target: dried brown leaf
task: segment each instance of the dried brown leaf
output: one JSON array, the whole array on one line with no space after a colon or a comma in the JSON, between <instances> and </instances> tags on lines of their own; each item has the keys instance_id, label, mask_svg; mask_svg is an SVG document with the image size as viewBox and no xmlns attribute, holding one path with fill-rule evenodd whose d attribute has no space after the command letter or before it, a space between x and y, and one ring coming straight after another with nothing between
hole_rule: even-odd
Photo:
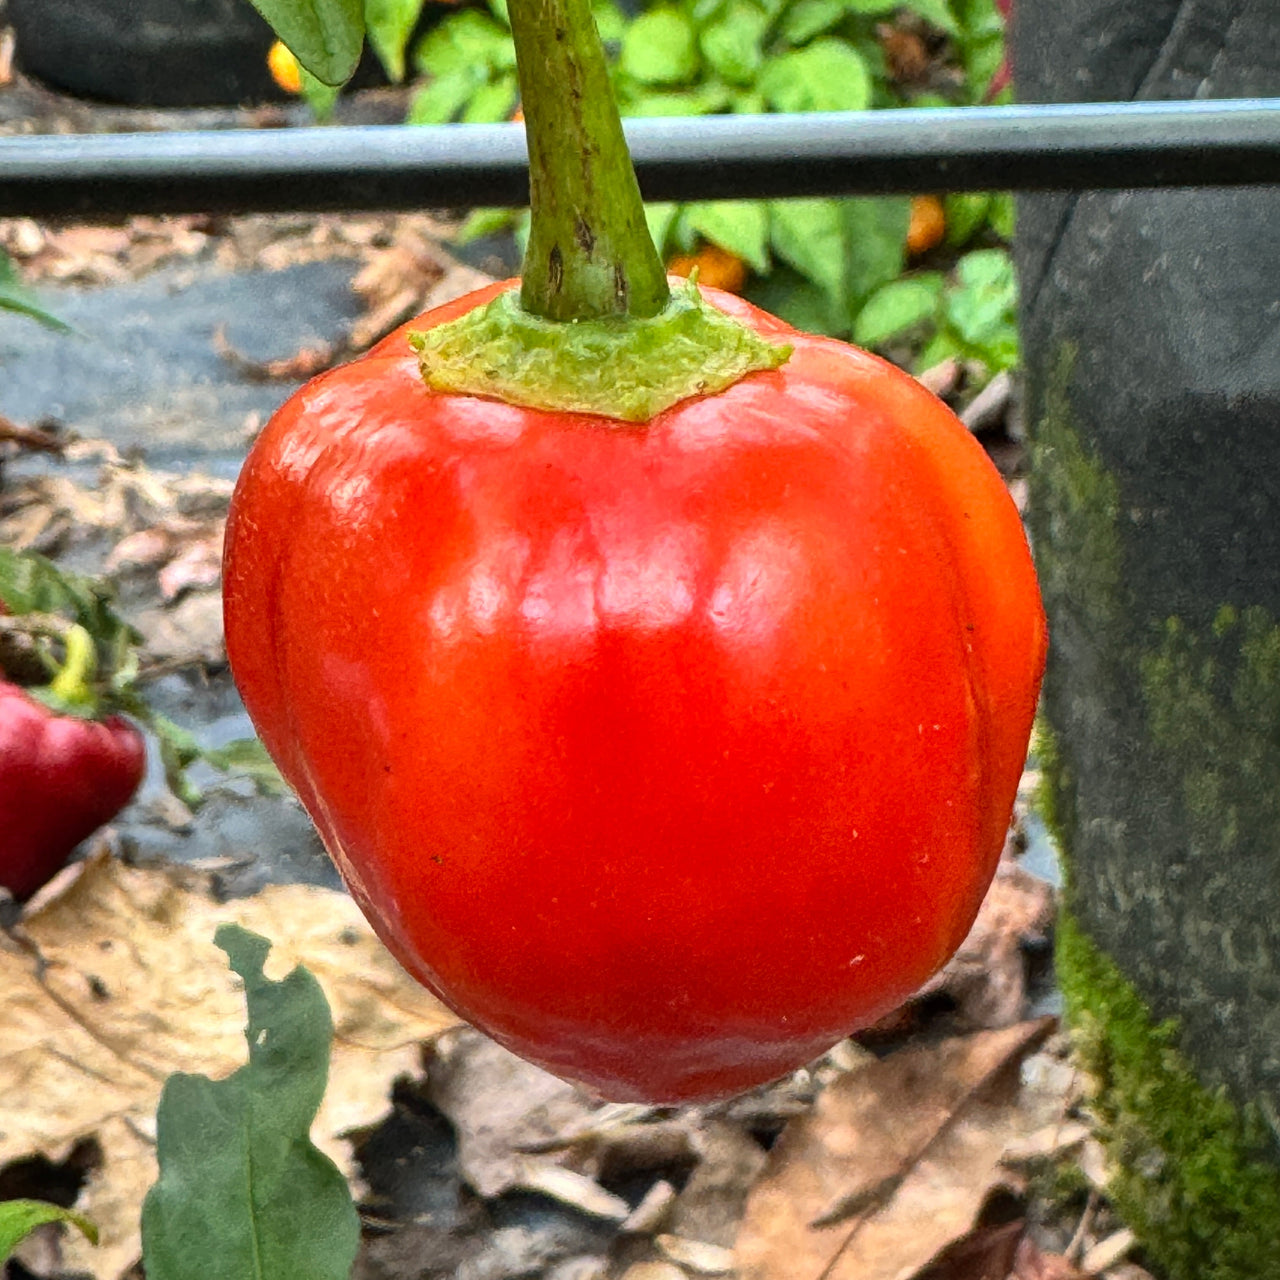
<instances>
[{"instance_id":1,"label":"dried brown leaf","mask_svg":"<svg viewBox=\"0 0 1280 1280\"><path fill-rule=\"evenodd\" d=\"M1044 1253L1028 1236L1019 1243L1010 1280L1087 1280L1086 1276L1075 1267L1063 1255Z\"/></svg>"},{"instance_id":2,"label":"dried brown leaf","mask_svg":"<svg viewBox=\"0 0 1280 1280\"><path fill-rule=\"evenodd\" d=\"M1133 1231L1127 1228L1122 1228L1095 1243L1085 1251L1080 1264L1084 1273L1091 1276L1106 1271L1122 1262L1134 1248L1137 1242Z\"/></svg>"},{"instance_id":3,"label":"dried brown leaf","mask_svg":"<svg viewBox=\"0 0 1280 1280\"><path fill-rule=\"evenodd\" d=\"M154 1112L164 1078L178 1070L223 1077L243 1061L245 1012L240 985L211 939L218 924L234 920L274 941L268 971L275 978L302 962L316 975L334 1012L335 1040L329 1085L314 1131L315 1141L348 1170L353 1164L342 1134L380 1118L394 1077L419 1070L420 1046L458 1021L398 968L345 894L309 886L271 886L255 897L221 904L212 898L207 877L188 871L132 868L98 855L24 917L19 936L0 935L0 1096L4 1099L0 1165L37 1154L57 1160L79 1139L95 1136L106 1157L77 1203L103 1230L99 1250L68 1240L68 1265L105 1280L114 1280L138 1254L138 1224L142 1197L154 1178Z\"/></svg>"},{"instance_id":4,"label":"dried brown leaf","mask_svg":"<svg viewBox=\"0 0 1280 1280\"><path fill-rule=\"evenodd\" d=\"M173 601L186 590L216 587L221 581L223 544L225 531L225 522L218 522L215 528L205 536L188 541L159 572L157 580L163 597L166 601Z\"/></svg>"},{"instance_id":5,"label":"dried brown leaf","mask_svg":"<svg viewBox=\"0 0 1280 1280\"><path fill-rule=\"evenodd\" d=\"M1027 872L1010 859L1004 859L968 936L948 965L917 994L916 1001L944 991L954 1000L966 1028L997 1028L1011 1025L1025 1017L1027 998L1027 965L1024 948L1030 942L1043 942L1055 914L1052 887Z\"/></svg>"},{"instance_id":6,"label":"dried brown leaf","mask_svg":"<svg viewBox=\"0 0 1280 1280\"><path fill-rule=\"evenodd\" d=\"M734 1255L732 1250L707 1242L670 1234L657 1236L655 1243L666 1258L696 1275L722 1276L730 1274L734 1268Z\"/></svg>"},{"instance_id":7,"label":"dried brown leaf","mask_svg":"<svg viewBox=\"0 0 1280 1280\"><path fill-rule=\"evenodd\" d=\"M1025 1222L1018 1220L997 1225L979 1226L968 1235L947 1248L918 1276L916 1280L1008 1280L1025 1228Z\"/></svg>"},{"instance_id":8,"label":"dried brown leaf","mask_svg":"<svg viewBox=\"0 0 1280 1280\"><path fill-rule=\"evenodd\" d=\"M728 1247L733 1245L743 1214L748 1193L766 1165L766 1152L751 1136L730 1124L711 1118L693 1132L693 1146L699 1160L677 1200L672 1213L670 1230L675 1235Z\"/></svg>"},{"instance_id":9,"label":"dried brown leaf","mask_svg":"<svg viewBox=\"0 0 1280 1280\"><path fill-rule=\"evenodd\" d=\"M226 660L220 592L210 590L189 593L171 607L146 609L137 615L133 621L144 638L143 649L150 660L168 667L192 664L219 666Z\"/></svg>"},{"instance_id":10,"label":"dried brown leaf","mask_svg":"<svg viewBox=\"0 0 1280 1280\"><path fill-rule=\"evenodd\" d=\"M437 1040L428 1068L427 1097L452 1123L457 1134L459 1169L465 1181L483 1198L492 1198L526 1182L538 1157L529 1153L544 1149L559 1132L582 1121L601 1106L580 1089L519 1058L469 1028L461 1028ZM559 1158L543 1157L553 1165Z\"/></svg>"},{"instance_id":11,"label":"dried brown leaf","mask_svg":"<svg viewBox=\"0 0 1280 1280\"><path fill-rule=\"evenodd\" d=\"M1053 1119L1052 1099L1021 1089L1016 1067L1052 1031L1052 1019L903 1050L841 1077L820 1095L811 1114L792 1122L772 1150L766 1172L751 1192L735 1249L740 1280L885 1280L911 1274L970 1231L988 1191L1002 1182L1001 1159L1009 1144Z\"/></svg>"}]
</instances>

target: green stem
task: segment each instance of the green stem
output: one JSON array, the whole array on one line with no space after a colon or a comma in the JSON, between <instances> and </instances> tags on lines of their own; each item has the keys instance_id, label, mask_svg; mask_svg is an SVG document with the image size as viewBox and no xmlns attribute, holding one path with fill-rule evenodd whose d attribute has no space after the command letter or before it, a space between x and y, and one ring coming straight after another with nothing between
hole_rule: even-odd
<instances>
[{"instance_id":1,"label":"green stem","mask_svg":"<svg viewBox=\"0 0 1280 1280\"><path fill-rule=\"evenodd\" d=\"M93 638L83 626L76 624L68 628L65 637L65 659L48 688L48 692L55 699L72 707L87 707L93 705L94 697L90 684L97 667L96 648Z\"/></svg>"},{"instance_id":2,"label":"green stem","mask_svg":"<svg viewBox=\"0 0 1280 1280\"><path fill-rule=\"evenodd\" d=\"M527 313L553 321L593 320L616 316L647 318L662 312L670 298L664 268L647 229L642 201L609 82L606 60L588 0L508 0L530 154L532 223L523 272L521 306Z\"/></svg>"}]
</instances>

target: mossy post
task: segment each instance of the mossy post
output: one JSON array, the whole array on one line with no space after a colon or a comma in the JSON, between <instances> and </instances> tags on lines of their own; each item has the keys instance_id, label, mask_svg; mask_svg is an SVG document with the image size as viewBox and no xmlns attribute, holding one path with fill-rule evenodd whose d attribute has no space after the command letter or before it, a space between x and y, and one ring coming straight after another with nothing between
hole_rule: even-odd
<instances>
[{"instance_id":1,"label":"mossy post","mask_svg":"<svg viewBox=\"0 0 1280 1280\"><path fill-rule=\"evenodd\" d=\"M1032 533L1053 635L1040 741L1047 813L1066 857L1067 899L1059 940L1059 974L1083 1060L1091 1072L1114 1171L1113 1191L1157 1268L1174 1280L1280 1280L1280 271L1280 190L1258 189L1035 195L1019 202L1018 245L1033 472ZM1019 0L1014 79L1024 101L1226 97L1280 94L1274 0Z\"/></svg>"}]
</instances>

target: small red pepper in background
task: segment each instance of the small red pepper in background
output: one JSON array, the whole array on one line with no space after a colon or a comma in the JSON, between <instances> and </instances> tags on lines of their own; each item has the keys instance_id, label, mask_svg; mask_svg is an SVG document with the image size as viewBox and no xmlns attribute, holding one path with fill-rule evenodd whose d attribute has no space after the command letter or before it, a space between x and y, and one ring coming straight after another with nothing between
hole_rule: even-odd
<instances>
[{"instance_id":1,"label":"small red pepper in background","mask_svg":"<svg viewBox=\"0 0 1280 1280\"><path fill-rule=\"evenodd\" d=\"M0 680L0 885L21 901L35 892L65 864L78 844L117 814L133 796L145 772L144 738L131 723L115 715L98 722L53 712L15 684Z\"/></svg>"}]
</instances>

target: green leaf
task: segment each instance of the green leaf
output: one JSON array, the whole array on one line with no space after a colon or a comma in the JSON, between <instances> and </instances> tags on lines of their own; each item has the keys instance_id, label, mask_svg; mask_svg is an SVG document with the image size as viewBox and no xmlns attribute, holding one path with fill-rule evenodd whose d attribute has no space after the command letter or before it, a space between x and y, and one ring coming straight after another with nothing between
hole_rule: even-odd
<instances>
[{"instance_id":1,"label":"green leaf","mask_svg":"<svg viewBox=\"0 0 1280 1280\"><path fill-rule=\"evenodd\" d=\"M454 234L453 243L461 247L480 239L499 234L510 229L517 215L517 210L508 208L479 208L473 210Z\"/></svg>"},{"instance_id":2,"label":"green leaf","mask_svg":"<svg viewBox=\"0 0 1280 1280\"><path fill-rule=\"evenodd\" d=\"M509 32L497 21L476 9L465 9L448 17L419 41L414 51L414 63L419 73L437 78L466 74L474 78L474 83L483 83L491 73L515 70L514 49Z\"/></svg>"},{"instance_id":3,"label":"green leaf","mask_svg":"<svg viewBox=\"0 0 1280 1280\"><path fill-rule=\"evenodd\" d=\"M743 294L752 303L802 331L840 337L848 336L848 326L843 307L833 307L825 291L787 266L776 266L767 277L754 277Z\"/></svg>"},{"instance_id":4,"label":"green leaf","mask_svg":"<svg viewBox=\"0 0 1280 1280\"><path fill-rule=\"evenodd\" d=\"M950 358L965 355L963 344L948 329L942 329L929 340L916 359L913 367L920 372L930 369Z\"/></svg>"},{"instance_id":5,"label":"green leaf","mask_svg":"<svg viewBox=\"0 0 1280 1280\"><path fill-rule=\"evenodd\" d=\"M624 37L627 26L627 18L619 7L611 0L594 0L592 11L601 40L607 45L620 43Z\"/></svg>"},{"instance_id":6,"label":"green leaf","mask_svg":"<svg viewBox=\"0 0 1280 1280\"><path fill-rule=\"evenodd\" d=\"M259 738L251 737L230 741L221 747L202 752L203 758L213 765L229 774L244 777L251 780L258 795L281 796L292 793Z\"/></svg>"},{"instance_id":7,"label":"green leaf","mask_svg":"<svg viewBox=\"0 0 1280 1280\"><path fill-rule=\"evenodd\" d=\"M865 63L856 50L845 41L831 37L824 37L801 49L792 51L766 62L759 80L759 88L774 109L783 112L834 111L861 111L871 105L872 82Z\"/></svg>"},{"instance_id":8,"label":"green leaf","mask_svg":"<svg viewBox=\"0 0 1280 1280\"><path fill-rule=\"evenodd\" d=\"M413 97L407 117L407 124L442 124L451 122L469 101L477 87L477 79L471 72L463 71L445 75L433 80Z\"/></svg>"},{"instance_id":9,"label":"green leaf","mask_svg":"<svg viewBox=\"0 0 1280 1280\"><path fill-rule=\"evenodd\" d=\"M937 311L943 283L941 274L929 273L893 281L876 291L859 311L853 326L853 339L859 346L876 347L934 317Z\"/></svg>"},{"instance_id":10,"label":"green leaf","mask_svg":"<svg viewBox=\"0 0 1280 1280\"><path fill-rule=\"evenodd\" d=\"M946 232L945 237L946 244L951 247L959 247L969 242L985 224L992 201L990 194L982 192L948 194L944 199Z\"/></svg>"},{"instance_id":11,"label":"green leaf","mask_svg":"<svg viewBox=\"0 0 1280 1280\"><path fill-rule=\"evenodd\" d=\"M326 1087L333 1026L327 1003L315 977L299 966L277 983L262 973L270 942L235 925L222 925L214 937L244 981L248 1012L248 1063L223 1081L178 1072L166 1081L157 1116L157 1152L161 1174L145 1199L142 1214L143 1257L149 1280L347 1280L359 1244L359 1220L343 1175L310 1141L310 1129Z\"/></svg>"},{"instance_id":12,"label":"green leaf","mask_svg":"<svg viewBox=\"0 0 1280 1280\"><path fill-rule=\"evenodd\" d=\"M620 110L625 117L676 117L712 114L725 108L731 102L731 92L725 85L714 82L687 90L667 91L634 90L620 95Z\"/></svg>"},{"instance_id":13,"label":"green leaf","mask_svg":"<svg viewBox=\"0 0 1280 1280\"><path fill-rule=\"evenodd\" d=\"M404 79L406 47L423 8L424 0L364 0L364 16L368 40L391 81L398 83Z\"/></svg>"},{"instance_id":14,"label":"green leaf","mask_svg":"<svg viewBox=\"0 0 1280 1280\"><path fill-rule=\"evenodd\" d=\"M971 99L975 102L980 102L1005 57L1004 41L999 35L984 39L972 41L962 49L962 60Z\"/></svg>"},{"instance_id":15,"label":"green leaf","mask_svg":"<svg viewBox=\"0 0 1280 1280\"><path fill-rule=\"evenodd\" d=\"M850 12L870 16L877 16L893 12L903 6L903 0L844 0L846 9Z\"/></svg>"},{"instance_id":16,"label":"green leaf","mask_svg":"<svg viewBox=\"0 0 1280 1280\"><path fill-rule=\"evenodd\" d=\"M949 35L958 36L961 30L960 26L948 0L901 0L901 7L921 18L939 30Z\"/></svg>"},{"instance_id":17,"label":"green leaf","mask_svg":"<svg viewBox=\"0 0 1280 1280\"><path fill-rule=\"evenodd\" d=\"M786 43L792 46L799 46L838 25L844 18L848 10L845 0L800 0L788 10L781 28L781 34Z\"/></svg>"},{"instance_id":18,"label":"green leaf","mask_svg":"<svg viewBox=\"0 0 1280 1280\"><path fill-rule=\"evenodd\" d=\"M345 83L354 71L362 51L364 38L364 16L362 0L250 0L254 6L306 69L327 85L339 86Z\"/></svg>"},{"instance_id":19,"label":"green leaf","mask_svg":"<svg viewBox=\"0 0 1280 1280\"><path fill-rule=\"evenodd\" d=\"M0 1265L4 1262L23 1239L38 1227L51 1222L67 1222L73 1224L93 1245L98 1243L97 1227L82 1215L68 1209L44 1202L30 1199L18 1199L0 1203Z\"/></svg>"},{"instance_id":20,"label":"green leaf","mask_svg":"<svg viewBox=\"0 0 1280 1280\"><path fill-rule=\"evenodd\" d=\"M158 713L152 713L149 719L149 727L156 736L167 784L174 795L190 808L195 809L203 802L204 796L200 788L188 779L185 772L188 766L201 758L202 751L194 735Z\"/></svg>"},{"instance_id":21,"label":"green leaf","mask_svg":"<svg viewBox=\"0 0 1280 1280\"><path fill-rule=\"evenodd\" d=\"M21 313L52 329L63 332L70 332L70 327L40 306L33 295L22 282L12 261L4 251L0 248L0 310L7 310Z\"/></svg>"},{"instance_id":22,"label":"green leaf","mask_svg":"<svg viewBox=\"0 0 1280 1280\"><path fill-rule=\"evenodd\" d=\"M767 204L756 201L715 201L686 204L681 214L687 226L712 243L744 260L753 270L762 273L769 269L769 221Z\"/></svg>"},{"instance_id":23,"label":"green leaf","mask_svg":"<svg viewBox=\"0 0 1280 1280\"><path fill-rule=\"evenodd\" d=\"M769 206L770 241L776 255L821 289L837 309L842 308L845 292L845 231L839 202L831 199L791 199L772 202Z\"/></svg>"},{"instance_id":24,"label":"green leaf","mask_svg":"<svg viewBox=\"0 0 1280 1280\"><path fill-rule=\"evenodd\" d=\"M497 123L508 119L513 112L517 95L517 85L515 73L509 72L475 90L462 115L463 123Z\"/></svg>"},{"instance_id":25,"label":"green leaf","mask_svg":"<svg viewBox=\"0 0 1280 1280\"><path fill-rule=\"evenodd\" d=\"M961 258L956 268L956 287L948 291L946 302L946 319L965 342L979 346L993 339L999 330L1012 325L1016 319L1017 285L1013 265L1008 253L1002 249L974 251Z\"/></svg>"},{"instance_id":26,"label":"green leaf","mask_svg":"<svg viewBox=\"0 0 1280 1280\"><path fill-rule=\"evenodd\" d=\"M339 88L325 84L314 76L304 67L300 67L301 92L317 121L325 121L331 117L341 92Z\"/></svg>"},{"instance_id":27,"label":"green leaf","mask_svg":"<svg viewBox=\"0 0 1280 1280\"><path fill-rule=\"evenodd\" d=\"M643 13L630 24L623 39L620 61L621 71L645 85L673 85L689 83L697 75L699 64L696 36L691 20L682 12L672 7L662 6Z\"/></svg>"},{"instance_id":28,"label":"green leaf","mask_svg":"<svg viewBox=\"0 0 1280 1280\"><path fill-rule=\"evenodd\" d=\"M840 207L847 247L845 292L852 310L856 310L873 291L901 275L905 264L905 244L910 215L910 200L902 197L878 197L841 200Z\"/></svg>"},{"instance_id":29,"label":"green leaf","mask_svg":"<svg viewBox=\"0 0 1280 1280\"><path fill-rule=\"evenodd\" d=\"M988 220L994 231L1005 241L1012 241L1014 234L1016 208L1013 196L1008 191L993 194Z\"/></svg>"},{"instance_id":30,"label":"green leaf","mask_svg":"<svg viewBox=\"0 0 1280 1280\"><path fill-rule=\"evenodd\" d=\"M645 204L645 216L650 236L660 256L666 257L667 250L667 241L679 211L678 204L667 202L654 202Z\"/></svg>"},{"instance_id":31,"label":"green leaf","mask_svg":"<svg viewBox=\"0 0 1280 1280\"><path fill-rule=\"evenodd\" d=\"M11 614L19 615L33 613L53 614L84 627L102 650L111 657L110 665L115 666L124 650L141 641L141 635L113 611L111 589L99 581L61 568L38 554L0 547L0 599Z\"/></svg>"},{"instance_id":32,"label":"green leaf","mask_svg":"<svg viewBox=\"0 0 1280 1280\"><path fill-rule=\"evenodd\" d=\"M750 85L755 79L763 60L761 44L766 30L766 18L757 6L742 0L727 6L722 16L703 30L699 38L700 49L707 62L724 80L735 85Z\"/></svg>"}]
</instances>

